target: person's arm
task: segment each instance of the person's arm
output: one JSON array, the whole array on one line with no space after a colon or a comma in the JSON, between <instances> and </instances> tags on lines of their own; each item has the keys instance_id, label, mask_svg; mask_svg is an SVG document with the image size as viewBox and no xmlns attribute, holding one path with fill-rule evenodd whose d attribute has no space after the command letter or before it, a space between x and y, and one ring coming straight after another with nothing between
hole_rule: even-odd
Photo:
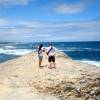
<instances>
[{"instance_id":1,"label":"person's arm","mask_svg":"<svg viewBox=\"0 0 100 100\"><path fill-rule=\"evenodd\" d=\"M45 47L44 48L43 46L42 51L45 52Z\"/></svg>"},{"instance_id":2,"label":"person's arm","mask_svg":"<svg viewBox=\"0 0 100 100\"><path fill-rule=\"evenodd\" d=\"M51 48L52 47L47 47L46 49L46 53L48 56L48 53Z\"/></svg>"},{"instance_id":3,"label":"person's arm","mask_svg":"<svg viewBox=\"0 0 100 100\"><path fill-rule=\"evenodd\" d=\"M49 47L48 47L45 49L46 53L49 51Z\"/></svg>"}]
</instances>

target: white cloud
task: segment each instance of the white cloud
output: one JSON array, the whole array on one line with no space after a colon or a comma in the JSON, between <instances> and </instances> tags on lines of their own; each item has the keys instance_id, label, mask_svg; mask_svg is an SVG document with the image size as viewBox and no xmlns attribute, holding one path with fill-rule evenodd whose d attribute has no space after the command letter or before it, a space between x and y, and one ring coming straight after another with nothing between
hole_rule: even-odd
<instances>
[{"instance_id":1,"label":"white cloud","mask_svg":"<svg viewBox=\"0 0 100 100\"><path fill-rule=\"evenodd\" d=\"M75 2L74 2L70 0L69 1L67 0L60 0L60 1L59 3L59 0L57 1L56 1L50 5L47 6L46 9L47 10L50 12L53 12L59 14L74 14L79 13L83 11L89 7L91 6L89 5L95 4L95 0L78 0Z\"/></svg>"},{"instance_id":2,"label":"white cloud","mask_svg":"<svg viewBox=\"0 0 100 100\"><path fill-rule=\"evenodd\" d=\"M34 41L42 40L47 41L58 40L62 41L61 40L71 41L74 40L72 41L85 40L83 41L88 40L100 40L100 21L88 21L80 22L82 21L78 22L20 22L20 21L13 24L13 22L8 22L11 24L9 24L2 20L2 24L3 23L5 22L5 24L2 26L0 26L0 39L1 41L5 40L8 41L6 40L15 41L33 41L34 38Z\"/></svg>"},{"instance_id":3,"label":"white cloud","mask_svg":"<svg viewBox=\"0 0 100 100\"><path fill-rule=\"evenodd\" d=\"M30 2L34 0L0 0L0 5L26 5Z\"/></svg>"},{"instance_id":4,"label":"white cloud","mask_svg":"<svg viewBox=\"0 0 100 100\"><path fill-rule=\"evenodd\" d=\"M75 5L67 4L61 4L57 5L54 9L54 10L56 13L65 14L72 14L80 12L84 10L84 6L80 4Z\"/></svg>"},{"instance_id":5,"label":"white cloud","mask_svg":"<svg viewBox=\"0 0 100 100\"><path fill-rule=\"evenodd\" d=\"M38 37L50 37L52 35L48 34L39 34L34 36Z\"/></svg>"},{"instance_id":6,"label":"white cloud","mask_svg":"<svg viewBox=\"0 0 100 100\"><path fill-rule=\"evenodd\" d=\"M9 24L9 21L5 19L0 19L0 26L5 26Z\"/></svg>"}]
</instances>

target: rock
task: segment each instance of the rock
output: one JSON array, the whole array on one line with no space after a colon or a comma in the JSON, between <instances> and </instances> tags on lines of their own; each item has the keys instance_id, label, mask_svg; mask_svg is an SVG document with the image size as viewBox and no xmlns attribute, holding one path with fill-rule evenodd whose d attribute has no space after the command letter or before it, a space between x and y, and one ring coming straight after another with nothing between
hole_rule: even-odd
<instances>
[{"instance_id":1,"label":"rock","mask_svg":"<svg viewBox=\"0 0 100 100\"><path fill-rule=\"evenodd\" d=\"M100 97L100 88L99 88L95 90L95 94L96 96L99 95Z\"/></svg>"},{"instance_id":2,"label":"rock","mask_svg":"<svg viewBox=\"0 0 100 100\"><path fill-rule=\"evenodd\" d=\"M74 87L72 86L65 86L63 92L70 91L74 89Z\"/></svg>"},{"instance_id":3,"label":"rock","mask_svg":"<svg viewBox=\"0 0 100 100\"><path fill-rule=\"evenodd\" d=\"M75 87L75 96L77 97L81 97L81 88L77 87L76 89Z\"/></svg>"},{"instance_id":4,"label":"rock","mask_svg":"<svg viewBox=\"0 0 100 100\"><path fill-rule=\"evenodd\" d=\"M87 100L89 99L89 94L85 94L84 99Z\"/></svg>"},{"instance_id":5,"label":"rock","mask_svg":"<svg viewBox=\"0 0 100 100\"><path fill-rule=\"evenodd\" d=\"M87 100L96 100L94 98L90 98Z\"/></svg>"},{"instance_id":6,"label":"rock","mask_svg":"<svg viewBox=\"0 0 100 100\"><path fill-rule=\"evenodd\" d=\"M83 89L84 93L88 93L89 94L91 90L91 88L86 88L84 91Z\"/></svg>"},{"instance_id":7,"label":"rock","mask_svg":"<svg viewBox=\"0 0 100 100\"><path fill-rule=\"evenodd\" d=\"M96 85L99 86L100 86L100 78L96 78Z\"/></svg>"},{"instance_id":8,"label":"rock","mask_svg":"<svg viewBox=\"0 0 100 100\"><path fill-rule=\"evenodd\" d=\"M91 87L91 83L89 81L85 81L82 85L83 88Z\"/></svg>"},{"instance_id":9,"label":"rock","mask_svg":"<svg viewBox=\"0 0 100 100\"><path fill-rule=\"evenodd\" d=\"M100 96L96 96L95 99L96 100L100 100Z\"/></svg>"},{"instance_id":10,"label":"rock","mask_svg":"<svg viewBox=\"0 0 100 100\"><path fill-rule=\"evenodd\" d=\"M81 88L80 87L76 87L75 89L77 92L81 92Z\"/></svg>"},{"instance_id":11,"label":"rock","mask_svg":"<svg viewBox=\"0 0 100 100\"><path fill-rule=\"evenodd\" d=\"M87 82L87 80L83 80L85 79L81 80L80 81L81 85L82 84Z\"/></svg>"},{"instance_id":12,"label":"rock","mask_svg":"<svg viewBox=\"0 0 100 100\"><path fill-rule=\"evenodd\" d=\"M73 93L69 92L65 95L67 96L71 96L72 94Z\"/></svg>"},{"instance_id":13,"label":"rock","mask_svg":"<svg viewBox=\"0 0 100 100\"><path fill-rule=\"evenodd\" d=\"M96 92L92 90L91 92L90 90L90 95L94 95L95 93Z\"/></svg>"}]
</instances>

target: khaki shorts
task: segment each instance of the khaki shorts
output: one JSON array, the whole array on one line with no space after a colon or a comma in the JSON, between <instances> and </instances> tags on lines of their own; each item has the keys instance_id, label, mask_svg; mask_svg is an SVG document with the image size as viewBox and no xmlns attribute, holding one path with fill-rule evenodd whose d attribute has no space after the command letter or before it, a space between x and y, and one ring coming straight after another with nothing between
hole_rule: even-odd
<instances>
[{"instance_id":1,"label":"khaki shorts","mask_svg":"<svg viewBox=\"0 0 100 100\"><path fill-rule=\"evenodd\" d=\"M39 60L41 60L42 62L43 56L38 56Z\"/></svg>"}]
</instances>

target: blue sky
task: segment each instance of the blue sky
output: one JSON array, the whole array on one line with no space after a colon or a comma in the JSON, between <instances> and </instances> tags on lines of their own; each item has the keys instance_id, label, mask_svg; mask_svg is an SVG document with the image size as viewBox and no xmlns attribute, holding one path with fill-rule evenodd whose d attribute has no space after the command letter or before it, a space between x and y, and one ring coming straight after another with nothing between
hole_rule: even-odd
<instances>
[{"instance_id":1,"label":"blue sky","mask_svg":"<svg viewBox=\"0 0 100 100\"><path fill-rule=\"evenodd\" d=\"M29 42L33 41L37 42L52 41L100 41L100 0L0 0L0 41L5 41L24 42Z\"/></svg>"}]
</instances>

